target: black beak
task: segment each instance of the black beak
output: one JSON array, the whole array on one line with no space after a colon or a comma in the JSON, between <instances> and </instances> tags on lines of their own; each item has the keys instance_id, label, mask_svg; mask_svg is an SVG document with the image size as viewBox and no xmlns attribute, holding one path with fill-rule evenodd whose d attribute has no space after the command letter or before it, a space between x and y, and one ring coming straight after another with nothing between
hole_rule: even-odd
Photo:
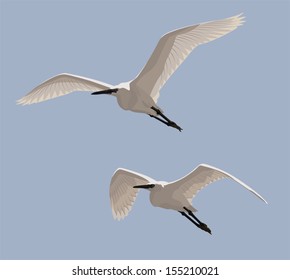
<instances>
[{"instance_id":1,"label":"black beak","mask_svg":"<svg viewBox=\"0 0 290 280\"><path fill-rule=\"evenodd\" d=\"M101 91L99 91L91 93L91 95L95 95L106 94L112 94L113 92L117 92L118 91L117 87L116 89L109 89Z\"/></svg>"},{"instance_id":2,"label":"black beak","mask_svg":"<svg viewBox=\"0 0 290 280\"><path fill-rule=\"evenodd\" d=\"M145 185L141 185L133 186L133 188L138 188L149 189L155 187L155 184L149 184Z\"/></svg>"}]
</instances>

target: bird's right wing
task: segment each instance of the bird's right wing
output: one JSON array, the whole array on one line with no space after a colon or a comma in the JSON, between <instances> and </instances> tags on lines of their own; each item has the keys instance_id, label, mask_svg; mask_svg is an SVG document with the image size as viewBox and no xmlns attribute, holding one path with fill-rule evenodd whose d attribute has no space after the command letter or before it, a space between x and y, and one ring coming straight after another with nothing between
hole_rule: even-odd
<instances>
[{"instance_id":1,"label":"bird's right wing","mask_svg":"<svg viewBox=\"0 0 290 280\"><path fill-rule=\"evenodd\" d=\"M136 89L137 92L147 93L157 102L159 95L159 91L170 77L177 69L192 51L193 49L202 44L212 41L225 35L236 29L238 26L242 25L244 17L240 15L237 15L229 18L202 23L175 30L164 35L159 41L156 47L148 61L142 70L138 75L131 83L132 90Z\"/></svg>"},{"instance_id":2,"label":"bird's right wing","mask_svg":"<svg viewBox=\"0 0 290 280\"><path fill-rule=\"evenodd\" d=\"M240 180L228 173L222 170L209 165L201 164L191 172L187 175L180 179L176 181L169 183L166 187L173 188L172 191L180 192L184 194L190 204L193 199L199 191L211 183L215 182L215 181L227 178L231 179L235 181L254 194L266 203L267 203L265 199L254 190Z\"/></svg>"},{"instance_id":3,"label":"bird's right wing","mask_svg":"<svg viewBox=\"0 0 290 280\"><path fill-rule=\"evenodd\" d=\"M128 170L119 168L115 172L111 180L110 187L110 197L112 212L114 219L120 220L125 218L129 213L134 203L139 190L139 188L133 188L134 186L139 185L150 183L154 183L155 180L147 176Z\"/></svg>"},{"instance_id":4,"label":"bird's right wing","mask_svg":"<svg viewBox=\"0 0 290 280\"><path fill-rule=\"evenodd\" d=\"M17 101L18 104L25 105L36 103L44 101L68 94L77 91L92 91L105 90L111 88L112 86L108 84L95 80L80 76L64 73L53 77L47 80L35 88L30 92L26 95Z\"/></svg>"}]
</instances>

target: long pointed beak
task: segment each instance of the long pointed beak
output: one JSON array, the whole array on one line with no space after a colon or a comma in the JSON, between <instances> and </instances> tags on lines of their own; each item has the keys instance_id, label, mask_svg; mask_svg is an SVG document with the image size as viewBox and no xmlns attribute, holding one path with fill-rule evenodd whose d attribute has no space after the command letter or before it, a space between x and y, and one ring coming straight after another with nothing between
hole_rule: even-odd
<instances>
[{"instance_id":1,"label":"long pointed beak","mask_svg":"<svg viewBox=\"0 0 290 280\"><path fill-rule=\"evenodd\" d=\"M155 184L149 184L145 185L141 185L133 186L133 188L138 188L149 189L155 187Z\"/></svg>"},{"instance_id":2,"label":"long pointed beak","mask_svg":"<svg viewBox=\"0 0 290 280\"><path fill-rule=\"evenodd\" d=\"M99 91L91 93L91 95L95 95L106 94L111 94L118 91L118 89L116 88L114 89L109 89L101 91Z\"/></svg>"}]
</instances>

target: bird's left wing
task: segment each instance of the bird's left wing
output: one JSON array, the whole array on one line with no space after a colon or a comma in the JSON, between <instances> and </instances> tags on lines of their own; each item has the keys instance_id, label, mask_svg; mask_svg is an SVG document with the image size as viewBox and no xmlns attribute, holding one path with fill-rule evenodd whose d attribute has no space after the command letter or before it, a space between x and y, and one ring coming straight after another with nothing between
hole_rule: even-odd
<instances>
[{"instance_id":1,"label":"bird's left wing","mask_svg":"<svg viewBox=\"0 0 290 280\"><path fill-rule=\"evenodd\" d=\"M199 45L212 41L225 35L236 29L238 26L242 25L244 17L240 15L237 15L229 18L197 24L179 29L166 34L160 39L153 53L145 66L136 78L131 82L130 86L134 91L134 86L139 92L143 92L151 95L156 103L158 99L160 90L165 83L191 52L191 51Z\"/></svg>"},{"instance_id":2,"label":"bird's left wing","mask_svg":"<svg viewBox=\"0 0 290 280\"><path fill-rule=\"evenodd\" d=\"M92 91L105 90L111 88L112 86L106 83L80 76L70 74L66 73L62 73L51 78L45 81L39 85L26 95L17 101L18 104L25 105L36 103L44 101L65 95L77 91Z\"/></svg>"},{"instance_id":3,"label":"bird's left wing","mask_svg":"<svg viewBox=\"0 0 290 280\"><path fill-rule=\"evenodd\" d=\"M125 218L129 213L134 203L139 190L139 188L133 188L134 186L139 185L150 183L154 183L155 180L147 176L140 174L136 172L124 169L119 168L115 172L111 180L110 187L110 197L112 212L114 219L120 220Z\"/></svg>"},{"instance_id":4,"label":"bird's left wing","mask_svg":"<svg viewBox=\"0 0 290 280\"><path fill-rule=\"evenodd\" d=\"M193 199L199 191L211 183L215 182L215 181L227 178L231 179L235 181L254 194L266 203L267 203L263 197L250 187L232 175L222 170L209 165L201 164L186 176L176 181L169 183L166 187L173 188L172 191L180 192L184 194L190 204Z\"/></svg>"}]
</instances>

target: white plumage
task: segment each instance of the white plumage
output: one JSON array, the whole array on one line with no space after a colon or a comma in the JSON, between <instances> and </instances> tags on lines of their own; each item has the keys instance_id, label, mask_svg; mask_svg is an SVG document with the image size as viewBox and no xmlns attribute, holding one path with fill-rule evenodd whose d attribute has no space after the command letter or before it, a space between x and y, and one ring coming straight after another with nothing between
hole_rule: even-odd
<instances>
[{"instance_id":1,"label":"white plumage","mask_svg":"<svg viewBox=\"0 0 290 280\"><path fill-rule=\"evenodd\" d=\"M193 25L176 30L166 34L161 38L151 56L143 69L134 80L114 86L95 80L79 76L64 73L51 78L41 84L35 88L25 96L18 100L18 104L26 105L41 102L71 93L77 91L84 91L95 92L92 94L99 94L103 93L110 94L117 97L118 104L124 109L136 112L145 113L155 118L169 126L173 127L181 131L182 130L177 124L170 120L164 115L162 110L157 105L157 103L161 88L191 52L195 48L199 45L206 43L221 37L229 33L234 30L243 23L244 16L238 15L229 18Z\"/></svg>"},{"instance_id":2,"label":"white plumage","mask_svg":"<svg viewBox=\"0 0 290 280\"><path fill-rule=\"evenodd\" d=\"M58 75L47 80L35 88L29 93L25 96L17 101L18 104L27 105L44 101L48 100L68 94L77 91L93 91L104 90L108 89L113 86L96 80L95 80L79 76L65 73L63 73Z\"/></svg>"},{"instance_id":3,"label":"white plumage","mask_svg":"<svg viewBox=\"0 0 290 280\"><path fill-rule=\"evenodd\" d=\"M113 175L110 186L110 198L113 217L118 220L124 219L130 212L135 201L137 195L140 188L147 188L150 192L150 200L152 205L158 207L175 210L185 215L193 216L202 224L193 214L193 213L197 211L192 205L192 199L196 196L198 192L206 186L218 180L229 178L238 183L266 203L266 200L253 189L232 175L222 170L212 166L204 164L201 164L191 172L182 178L178 180L171 182L157 181L147 176L125 169L118 169Z\"/></svg>"},{"instance_id":4,"label":"white plumage","mask_svg":"<svg viewBox=\"0 0 290 280\"><path fill-rule=\"evenodd\" d=\"M133 186L156 182L155 180L147 176L140 174L136 172L120 168L114 174L111 180L110 189L110 197L113 216L116 219L120 220L127 216L131 209L135 201L137 195L140 189L133 188Z\"/></svg>"}]
</instances>

